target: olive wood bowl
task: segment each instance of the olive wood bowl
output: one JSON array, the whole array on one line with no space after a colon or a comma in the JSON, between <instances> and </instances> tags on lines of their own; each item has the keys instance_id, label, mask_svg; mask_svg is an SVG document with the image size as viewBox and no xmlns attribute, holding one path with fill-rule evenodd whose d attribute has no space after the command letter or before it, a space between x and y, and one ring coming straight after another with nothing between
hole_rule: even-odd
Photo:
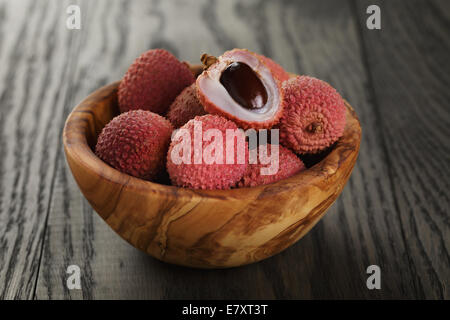
<instances>
[{"instance_id":1,"label":"olive wood bowl","mask_svg":"<svg viewBox=\"0 0 450 320\"><path fill-rule=\"evenodd\" d=\"M145 181L120 172L102 161L93 152L99 134L104 126L115 116L119 114L117 100L118 81L97 90L76 106L67 119L63 133L64 148L68 164L81 191L94 209L114 231L131 244L158 259L169 263L200 268L223 268L244 265L265 259L287 248L301 238L319 221L341 192L349 177L357 159L361 136L360 123L352 107L347 103L346 126L344 134L325 158L310 168L291 177L272 184L248 188L240 188L228 190L194 190ZM191 66L194 73L198 66Z\"/></svg>"}]
</instances>

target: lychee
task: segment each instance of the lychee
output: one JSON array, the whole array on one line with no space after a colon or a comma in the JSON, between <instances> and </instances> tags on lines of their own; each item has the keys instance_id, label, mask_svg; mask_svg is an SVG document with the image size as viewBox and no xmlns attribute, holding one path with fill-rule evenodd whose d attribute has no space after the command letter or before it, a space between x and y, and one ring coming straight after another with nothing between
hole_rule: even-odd
<instances>
[{"instance_id":1,"label":"lychee","mask_svg":"<svg viewBox=\"0 0 450 320\"><path fill-rule=\"evenodd\" d=\"M170 105L173 101L183 89L193 83L195 79L192 73L186 64L181 62L169 52L163 49L153 49L144 53L133 62L120 83L118 90L118 97L120 112L139 109L148 110L157 113L161 115L165 115Z\"/></svg>"},{"instance_id":2,"label":"lychee","mask_svg":"<svg viewBox=\"0 0 450 320\"><path fill-rule=\"evenodd\" d=\"M278 157L275 157L273 162L262 164L260 159L257 164L249 164L243 177L237 186L242 187L252 187L260 185L264 185L276 182L294 175L301 171L305 170L306 168L302 161L290 150L278 144ZM261 148L267 148L266 152L269 158L273 156L272 151L272 144L268 144L264 145L260 145L258 149L259 156L262 152ZM275 167L271 170L276 170L272 173L262 172L261 168L267 168L271 166ZM257 157L261 159L261 156Z\"/></svg>"},{"instance_id":3,"label":"lychee","mask_svg":"<svg viewBox=\"0 0 450 320\"><path fill-rule=\"evenodd\" d=\"M196 117L174 132L167 156L167 169L173 184L177 186L195 189L228 189L235 186L243 176L247 165L248 148L245 139L245 133L233 122L217 115L205 115Z\"/></svg>"},{"instance_id":4,"label":"lychee","mask_svg":"<svg viewBox=\"0 0 450 320\"><path fill-rule=\"evenodd\" d=\"M202 55L202 61L207 68L196 80L198 97L206 112L221 115L236 122L240 127L258 129L271 127L278 122L282 114L282 98L281 83L277 79L270 67L266 65L268 58L264 58L245 49L236 49L226 52L218 58L206 55Z\"/></svg>"},{"instance_id":5,"label":"lychee","mask_svg":"<svg viewBox=\"0 0 450 320\"><path fill-rule=\"evenodd\" d=\"M289 73L285 71L283 67L270 58L260 54L256 54L265 64L269 69L271 69L273 75L276 79L282 83L283 82L289 79L290 77Z\"/></svg>"},{"instance_id":6,"label":"lychee","mask_svg":"<svg viewBox=\"0 0 450 320\"><path fill-rule=\"evenodd\" d=\"M196 116L205 115L206 113L203 107L197 97L196 92L196 87L194 82L193 84L183 90L177 97L171 105L168 112L167 117L171 122L175 128L179 128L187 122L192 119Z\"/></svg>"},{"instance_id":7,"label":"lychee","mask_svg":"<svg viewBox=\"0 0 450 320\"><path fill-rule=\"evenodd\" d=\"M149 111L137 110L133 110L121 114L110 121L103 129L98 138L95 150L96 155L101 159L116 169L122 172L142 179L151 180L157 176L164 168L165 160L173 128L169 121L163 117Z\"/></svg>"},{"instance_id":8,"label":"lychee","mask_svg":"<svg viewBox=\"0 0 450 320\"><path fill-rule=\"evenodd\" d=\"M284 102L284 111L283 116L279 124L280 134L280 142L285 146L300 154L307 153L316 153L328 147L335 142L342 136L345 126L346 109L344 101L337 91L327 83L321 80L307 76L299 76L283 82Z\"/></svg>"}]
</instances>

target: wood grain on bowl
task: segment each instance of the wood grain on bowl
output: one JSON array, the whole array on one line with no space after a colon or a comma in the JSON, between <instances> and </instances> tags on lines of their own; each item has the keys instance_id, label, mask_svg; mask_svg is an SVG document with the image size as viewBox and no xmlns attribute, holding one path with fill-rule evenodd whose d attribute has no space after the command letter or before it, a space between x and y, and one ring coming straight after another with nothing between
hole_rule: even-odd
<instances>
[{"instance_id":1,"label":"wood grain on bowl","mask_svg":"<svg viewBox=\"0 0 450 320\"><path fill-rule=\"evenodd\" d=\"M200 268L220 268L238 266L262 260L284 250L302 237L317 223L341 192L350 175L358 155L361 133L359 121L352 107L347 103L347 124L344 134L326 158L309 169L289 178L270 185L229 190L193 190L163 185L138 179L117 171L96 157L93 151L97 137L101 130L117 113L117 82L97 90L77 106L67 119L63 135L66 157L74 177L82 192L97 213L122 237L134 246L161 260L171 263Z\"/></svg>"}]
</instances>

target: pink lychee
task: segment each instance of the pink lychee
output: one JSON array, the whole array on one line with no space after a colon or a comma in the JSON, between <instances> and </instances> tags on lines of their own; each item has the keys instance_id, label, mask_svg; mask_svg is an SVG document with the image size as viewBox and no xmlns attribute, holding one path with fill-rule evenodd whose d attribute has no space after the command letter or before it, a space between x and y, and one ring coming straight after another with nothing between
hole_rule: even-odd
<instances>
[{"instance_id":1,"label":"pink lychee","mask_svg":"<svg viewBox=\"0 0 450 320\"><path fill-rule=\"evenodd\" d=\"M271 166L271 164L262 164L260 160L255 164L249 164L243 177L239 183L239 187L252 187L260 185L264 185L276 182L294 175L301 171L305 170L306 168L302 161L290 150L280 145L278 147L278 158L276 162L276 166L279 169L273 174L263 175L261 169L266 168ZM265 145L260 145L259 148L267 148L267 153L270 157L272 154L272 146L269 144Z\"/></svg>"},{"instance_id":2,"label":"pink lychee","mask_svg":"<svg viewBox=\"0 0 450 320\"><path fill-rule=\"evenodd\" d=\"M328 147L335 142L342 136L345 126L346 109L344 101L337 91L327 83L321 80L307 76L299 76L283 82L284 100L284 112L281 120L279 124L280 132L280 142L285 146L300 154L307 153L316 153Z\"/></svg>"},{"instance_id":3,"label":"pink lychee","mask_svg":"<svg viewBox=\"0 0 450 320\"><path fill-rule=\"evenodd\" d=\"M169 121L163 117L149 111L137 110L133 110L122 114L112 119L103 129L98 138L95 150L96 155L101 159L116 169L122 172L142 179L151 180L157 176L164 169L165 159L173 128Z\"/></svg>"},{"instance_id":4,"label":"pink lychee","mask_svg":"<svg viewBox=\"0 0 450 320\"><path fill-rule=\"evenodd\" d=\"M179 128L187 122L197 116L205 115L206 113L203 107L197 97L196 92L196 87L194 82L193 84L185 88L177 97L171 105L168 112L167 117L171 122L175 128Z\"/></svg>"},{"instance_id":5,"label":"pink lychee","mask_svg":"<svg viewBox=\"0 0 450 320\"><path fill-rule=\"evenodd\" d=\"M181 62L169 52L163 49L153 49L144 53L133 62L120 83L118 90L118 97L120 112L139 109L148 110L162 115L166 114L170 105L173 101L183 89L193 83L195 79L192 73L186 64Z\"/></svg>"},{"instance_id":6,"label":"pink lychee","mask_svg":"<svg viewBox=\"0 0 450 320\"><path fill-rule=\"evenodd\" d=\"M174 137L171 142L167 156L167 169L173 184L177 186L195 189L228 189L235 186L242 177L247 166L247 145L244 132L237 127L235 123L222 117L215 115L205 115L203 116L198 116L188 122L174 133ZM222 155L216 150L210 154L219 155L220 162L214 161L206 160L205 156L210 149L213 142L217 142L217 146L223 146ZM227 149L227 131L237 133L230 148L231 149ZM214 137L209 140L205 138L208 132L222 136L221 141ZM197 133L202 140L198 145L195 141ZM233 150L233 154L229 155L227 150ZM228 163L227 156L230 156L231 163ZM184 140L187 134L191 138ZM200 153L199 161L195 161ZM188 148L186 152L183 148L184 146ZM209 131L211 128L216 130ZM194 130L200 130L195 133Z\"/></svg>"}]
</instances>

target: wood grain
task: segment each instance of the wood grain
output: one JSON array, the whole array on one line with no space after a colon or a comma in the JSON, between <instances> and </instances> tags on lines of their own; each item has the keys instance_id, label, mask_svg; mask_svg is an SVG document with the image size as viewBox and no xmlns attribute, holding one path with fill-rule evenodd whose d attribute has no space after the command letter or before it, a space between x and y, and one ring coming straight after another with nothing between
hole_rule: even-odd
<instances>
[{"instance_id":1,"label":"wood grain","mask_svg":"<svg viewBox=\"0 0 450 320\"><path fill-rule=\"evenodd\" d=\"M0 233L0 297L9 299L32 298L39 269L42 246L56 166L55 160L61 148L59 135L64 121L63 108L64 104L71 104L70 93L67 89L71 84L70 75L73 69L74 49L74 38L57 26L64 21L60 13L63 9L62 2L45 3L39 4L33 1L0 2L0 32L1 36L0 55L0 146L1 150L0 163Z\"/></svg>"},{"instance_id":2,"label":"wood grain","mask_svg":"<svg viewBox=\"0 0 450 320\"><path fill-rule=\"evenodd\" d=\"M280 252L300 239L316 224L339 195L346 183L357 159L361 136L361 129L355 111L347 104L346 126L343 135L324 159L312 167L289 178L266 186L226 190L193 190L163 185L135 178L117 171L99 159L93 152L98 136L105 125L119 113L117 94L118 82L97 90L80 103L69 115L63 133L65 154L73 175L82 192L94 209L117 233L134 246L165 262L200 268L217 268L234 267L256 262Z\"/></svg>"},{"instance_id":3,"label":"wood grain","mask_svg":"<svg viewBox=\"0 0 450 320\"><path fill-rule=\"evenodd\" d=\"M363 27L361 35L372 95L382 139L382 147L385 151L396 209L396 214L401 223L401 232L406 244L406 258L411 267L412 285L421 297L448 299L450 295L448 288L450 281L450 258L449 254L450 242L449 203L450 147L448 140L450 133L450 112L448 106L450 77L449 79L450 62L448 58L450 50L449 29L450 9L447 2L439 1L432 1L428 3L417 1L402 2L394 5L388 1L371 1L384 9L382 32L371 32ZM357 2L356 10L362 10L370 3L367 1ZM397 35L401 35L400 42Z\"/></svg>"},{"instance_id":4,"label":"wood grain","mask_svg":"<svg viewBox=\"0 0 450 320\"><path fill-rule=\"evenodd\" d=\"M450 272L448 266L448 121L448 37L449 1L315 1L301 0L269 1L265 0L231 1L118 1L0 0L0 297L50 299L73 298L364 298L448 298ZM364 130L358 162L344 191L322 221L297 244L268 260L240 268L225 270L198 271L164 264L133 248L119 237L94 213L79 191L66 166L61 147L61 129L69 111L90 92L121 77L136 56L152 46L171 49L181 59L196 62L203 51L216 55L233 47L245 47L272 57L290 71L318 76L335 86L356 109ZM81 31L70 31L65 28L65 8L70 4L80 4L83 18ZM382 31L368 31L365 26L367 4L379 3L382 10ZM65 287L66 269L69 264L78 264L82 271L82 290L69 290ZM382 272L382 290L367 290L365 269L371 264L380 265Z\"/></svg>"}]
</instances>

